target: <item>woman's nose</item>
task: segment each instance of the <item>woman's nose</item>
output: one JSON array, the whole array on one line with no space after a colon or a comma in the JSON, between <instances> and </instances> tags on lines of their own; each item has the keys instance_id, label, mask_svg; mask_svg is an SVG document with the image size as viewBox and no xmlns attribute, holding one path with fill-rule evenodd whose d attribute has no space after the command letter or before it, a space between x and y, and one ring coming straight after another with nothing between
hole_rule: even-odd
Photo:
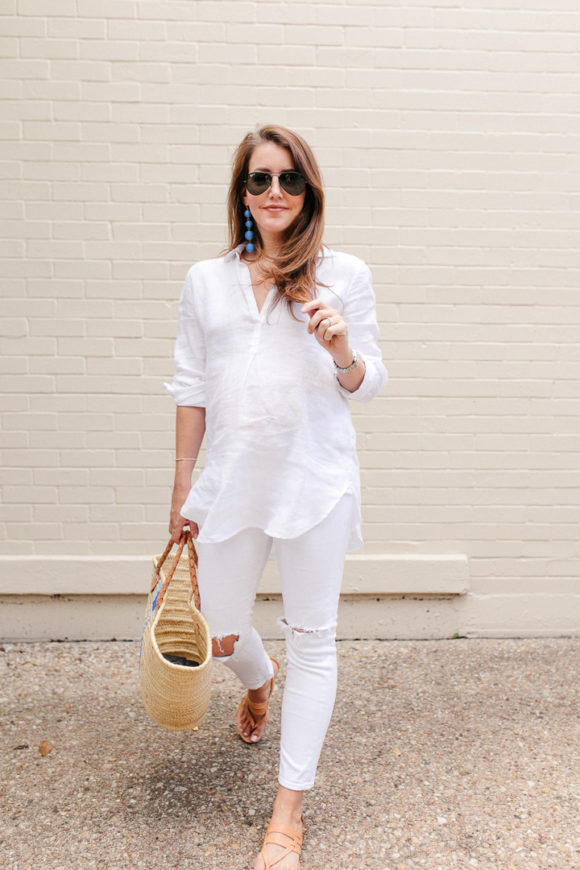
<instances>
[{"instance_id":1,"label":"woman's nose","mask_svg":"<svg viewBox=\"0 0 580 870\"><path fill-rule=\"evenodd\" d=\"M279 180L278 176L272 176L271 191L272 194L276 195L280 195L281 193L281 189L279 184Z\"/></svg>"}]
</instances>

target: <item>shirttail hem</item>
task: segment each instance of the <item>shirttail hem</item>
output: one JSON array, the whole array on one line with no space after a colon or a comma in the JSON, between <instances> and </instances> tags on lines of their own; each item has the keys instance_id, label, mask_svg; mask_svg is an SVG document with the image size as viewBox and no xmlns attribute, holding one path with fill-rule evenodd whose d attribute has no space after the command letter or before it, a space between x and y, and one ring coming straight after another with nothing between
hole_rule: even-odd
<instances>
[{"instance_id":1,"label":"shirttail hem","mask_svg":"<svg viewBox=\"0 0 580 870\"><path fill-rule=\"evenodd\" d=\"M274 540L290 540L299 537L309 531L323 521L331 512L345 495L350 494L353 500L353 513L348 545L346 549L347 553L361 550L364 546L361 529L360 503L351 481L348 481L344 488L320 517L311 525L294 535L285 535L277 534L269 528L255 524L237 525L230 530L222 534L207 536L204 532L204 527L207 516L211 509L204 509L195 516L189 515L197 511L187 510L187 499L179 511L183 517L198 525L199 531L196 541L202 544L220 543L233 537L241 532L255 527Z\"/></svg>"}]
</instances>

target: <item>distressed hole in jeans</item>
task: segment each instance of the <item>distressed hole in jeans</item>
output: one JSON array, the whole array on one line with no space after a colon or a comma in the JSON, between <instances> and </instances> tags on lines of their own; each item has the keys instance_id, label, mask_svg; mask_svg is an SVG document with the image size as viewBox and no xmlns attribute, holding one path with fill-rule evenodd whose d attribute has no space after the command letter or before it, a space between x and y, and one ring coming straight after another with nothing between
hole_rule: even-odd
<instances>
[{"instance_id":1,"label":"distressed hole in jeans","mask_svg":"<svg viewBox=\"0 0 580 870\"><path fill-rule=\"evenodd\" d=\"M233 656L235 644L239 639L239 635L231 634L233 635L220 636L212 638L212 655L215 657Z\"/></svg>"},{"instance_id":2,"label":"distressed hole in jeans","mask_svg":"<svg viewBox=\"0 0 580 870\"><path fill-rule=\"evenodd\" d=\"M278 623L284 631L296 632L306 634L313 635L318 637L328 635L334 633L334 628L330 626L319 628L317 627L313 628L301 626L290 625L285 618L278 619Z\"/></svg>"}]
</instances>

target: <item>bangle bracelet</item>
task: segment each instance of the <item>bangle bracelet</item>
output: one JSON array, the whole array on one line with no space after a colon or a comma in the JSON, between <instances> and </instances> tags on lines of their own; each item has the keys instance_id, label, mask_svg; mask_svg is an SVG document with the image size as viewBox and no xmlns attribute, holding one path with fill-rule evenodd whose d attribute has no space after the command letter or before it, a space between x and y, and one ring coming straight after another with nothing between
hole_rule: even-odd
<instances>
[{"instance_id":1,"label":"bangle bracelet","mask_svg":"<svg viewBox=\"0 0 580 870\"><path fill-rule=\"evenodd\" d=\"M176 458L175 462L182 461L196 461L196 458L198 457L192 458L194 457L183 457L181 458Z\"/></svg>"},{"instance_id":2,"label":"bangle bracelet","mask_svg":"<svg viewBox=\"0 0 580 870\"><path fill-rule=\"evenodd\" d=\"M352 363L348 366L343 368L337 365L336 361L333 360L335 368L338 372L345 373L349 372L357 366L359 361L359 358L356 350L353 350L353 359Z\"/></svg>"}]
</instances>

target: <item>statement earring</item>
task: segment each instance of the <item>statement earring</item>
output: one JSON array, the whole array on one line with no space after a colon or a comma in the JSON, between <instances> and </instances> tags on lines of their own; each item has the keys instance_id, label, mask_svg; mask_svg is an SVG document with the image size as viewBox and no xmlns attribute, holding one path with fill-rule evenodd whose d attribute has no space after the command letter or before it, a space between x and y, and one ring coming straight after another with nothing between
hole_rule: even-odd
<instances>
[{"instance_id":1,"label":"statement earring","mask_svg":"<svg viewBox=\"0 0 580 870\"><path fill-rule=\"evenodd\" d=\"M244 212L246 230L244 236L247 241L245 248L247 252L251 253L255 250L255 246L252 241L254 234L252 229L253 225L251 218L251 213L248 207Z\"/></svg>"}]
</instances>

